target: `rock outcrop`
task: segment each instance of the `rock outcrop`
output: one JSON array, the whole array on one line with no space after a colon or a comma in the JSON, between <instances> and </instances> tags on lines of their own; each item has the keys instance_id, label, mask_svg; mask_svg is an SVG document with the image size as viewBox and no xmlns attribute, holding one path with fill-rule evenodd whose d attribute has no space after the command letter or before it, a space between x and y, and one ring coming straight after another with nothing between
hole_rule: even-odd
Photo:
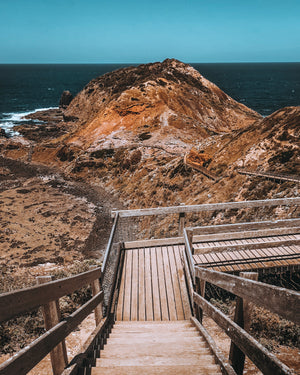
<instances>
[{"instance_id":1,"label":"rock outcrop","mask_svg":"<svg viewBox=\"0 0 300 375\"><path fill-rule=\"evenodd\" d=\"M73 96L70 91L66 90L62 93L60 100L59 105L60 108L65 109L67 108L73 99Z\"/></svg>"},{"instance_id":2,"label":"rock outcrop","mask_svg":"<svg viewBox=\"0 0 300 375\"><path fill-rule=\"evenodd\" d=\"M192 147L196 143L214 134L222 134L233 130L242 128L261 118L259 114L232 99L215 85L207 80L191 66L173 59L168 59L161 63L156 63L124 68L95 79L90 82L72 101L65 112L65 116L77 117L79 125L74 133L65 139L67 144L74 144L86 150L95 151L99 149L126 146L137 143L147 145L158 145L181 152Z\"/></svg>"},{"instance_id":3,"label":"rock outcrop","mask_svg":"<svg viewBox=\"0 0 300 375\"><path fill-rule=\"evenodd\" d=\"M204 203L222 201L294 196L293 183L279 185L273 182L251 179L238 173L239 168L291 174L299 173L299 127L300 111L299 107L284 108L265 118L231 98L215 85L207 80L193 68L176 60L165 60L164 62L124 68L92 80L71 102L65 111L61 111L56 124L60 132L43 132L49 124L40 124L40 132L23 133L31 142L23 143L0 141L3 156L60 167L69 178L82 179L102 186L115 195L128 207L146 207L153 206Z\"/></svg>"}]
</instances>

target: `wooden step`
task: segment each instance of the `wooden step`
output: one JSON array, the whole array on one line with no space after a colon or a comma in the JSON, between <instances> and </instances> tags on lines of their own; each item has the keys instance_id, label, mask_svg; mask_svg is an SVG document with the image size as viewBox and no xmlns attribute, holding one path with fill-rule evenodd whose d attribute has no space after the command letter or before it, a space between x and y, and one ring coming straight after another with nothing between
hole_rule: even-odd
<instances>
[{"instance_id":1,"label":"wooden step","mask_svg":"<svg viewBox=\"0 0 300 375\"><path fill-rule=\"evenodd\" d=\"M187 375L213 375L222 374L219 365L204 365L200 366L188 365L178 365L176 366L150 366L146 367L136 366L127 366L125 371L123 367L100 367L92 369L92 375L142 375Z\"/></svg>"},{"instance_id":2,"label":"wooden step","mask_svg":"<svg viewBox=\"0 0 300 375\"><path fill-rule=\"evenodd\" d=\"M147 338L164 337L164 338L168 337L172 338L173 335L176 334L176 337L180 338L181 337L198 337L199 333L195 330L190 330L192 331L185 331L187 332L182 331L178 332L167 332L169 331L163 332L159 332L161 333L155 332L112 332L109 336L109 338L119 338L126 337L127 339L134 338L142 337Z\"/></svg>"},{"instance_id":3,"label":"wooden step","mask_svg":"<svg viewBox=\"0 0 300 375\"><path fill-rule=\"evenodd\" d=\"M127 374L137 375L144 374L148 375L164 374L169 375L184 374L197 374L217 375L221 374L221 370L204 339L189 321L168 322L164 323L159 321L149 322L135 322L130 323L126 322L116 323L104 348L100 353L100 357L96 362L96 368L92 368L92 375L110 375Z\"/></svg>"},{"instance_id":4,"label":"wooden step","mask_svg":"<svg viewBox=\"0 0 300 375\"><path fill-rule=\"evenodd\" d=\"M202 364L209 365L215 365L215 360L213 356L209 355L194 354L185 352L185 355L182 357L170 356L168 348L159 355L152 355L152 353L148 353L148 355L140 355L140 353L132 353L132 356L129 358L124 358L121 353L118 356L109 358L103 358L97 359L97 368L102 366L106 367L110 366L115 367L140 366L144 367L151 366L166 366L189 365L196 365L201 367Z\"/></svg>"},{"instance_id":5,"label":"wooden step","mask_svg":"<svg viewBox=\"0 0 300 375\"><path fill-rule=\"evenodd\" d=\"M170 344L178 342L178 341L183 343L181 344L184 345L187 343L192 342L199 343L204 342L204 339L199 336L189 336L183 337L178 340L178 337L174 335L173 337L166 337L158 338L152 337L154 338L148 338L148 343L159 343ZM124 337L120 337L122 338L109 338L108 341L109 343L118 344L127 344L129 343L128 338ZM145 337L138 337L136 338L132 338L130 341L131 344L141 344L145 343Z\"/></svg>"},{"instance_id":6,"label":"wooden step","mask_svg":"<svg viewBox=\"0 0 300 375\"><path fill-rule=\"evenodd\" d=\"M140 344L128 345L118 345L108 344L105 348L100 355L101 358L110 358L112 357L116 358L121 355L122 357L127 358L128 356L132 356L132 353L138 353L142 356L151 354L151 356L160 356L166 350L164 345L155 343L153 344L145 344L141 346ZM211 353L209 349L203 343L202 346L195 343L190 344L188 343L183 346L181 343L176 343L168 348L168 354L174 356L179 356L184 354L182 353L197 355L210 355Z\"/></svg>"}]
</instances>

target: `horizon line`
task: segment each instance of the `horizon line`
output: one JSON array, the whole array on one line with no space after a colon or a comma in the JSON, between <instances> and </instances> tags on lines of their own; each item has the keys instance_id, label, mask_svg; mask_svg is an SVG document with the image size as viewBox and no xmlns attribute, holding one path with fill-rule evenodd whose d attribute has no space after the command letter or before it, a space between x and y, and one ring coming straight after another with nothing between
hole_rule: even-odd
<instances>
[{"instance_id":1,"label":"horizon line","mask_svg":"<svg viewBox=\"0 0 300 375\"><path fill-rule=\"evenodd\" d=\"M138 65L154 63L162 61L152 61L150 62L18 62L6 62L0 63L0 65L114 65ZM204 62L195 61L191 62L183 62L189 64L281 64L279 63L289 64L300 63L300 61L244 61L222 62ZM182 60L174 59L182 62ZM166 59L162 60L163 61Z\"/></svg>"}]
</instances>

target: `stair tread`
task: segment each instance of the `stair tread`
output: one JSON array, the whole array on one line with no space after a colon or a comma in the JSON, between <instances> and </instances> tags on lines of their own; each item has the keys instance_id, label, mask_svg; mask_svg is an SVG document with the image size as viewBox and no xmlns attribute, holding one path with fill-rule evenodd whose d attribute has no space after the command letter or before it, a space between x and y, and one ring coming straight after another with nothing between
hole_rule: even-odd
<instances>
[{"instance_id":1,"label":"stair tread","mask_svg":"<svg viewBox=\"0 0 300 375\"><path fill-rule=\"evenodd\" d=\"M144 342L153 343L170 343L177 342L179 341L183 343L192 342L196 342L198 343L205 342L203 338L199 336L185 336L180 338L180 340L174 335L173 337L169 336L170 337L135 337L128 339L130 338L122 337L109 337L108 342L112 343L121 344L125 343L125 344L146 343Z\"/></svg>"},{"instance_id":2,"label":"stair tread","mask_svg":"<svg viewBox=\"0 0 300 375\"><path fill-rule=\"evenodd\" d=\"M198 337L200 336L198 331L177 332L169 332L165 331L165 332L125 332L124 333L120 332L112 332L109 336L109 338L120 337L132 338L133 337L151 337L149 338L156 337L171 337L175 335L175 333L177 337Z\"/></svg>"},{"instance_id":3,"label":"stair tread","mask_svg":"<svg viewBox=\"0 0 300 375\"><path fill-rule=\"evenodd\" d=\"M148 375L200 375L221 375L222 373L218 365L211 365L199 367L198 365L178 365L174 366L126 366L126 372L123 371L125 370L121 367L100 367L92 369L92 375L124 375L124 373L127 375L141 375L139 374Z\"/></svg>"},{"instance_id":4,"label":"stair tread","mask_svg":"<svg viewBox=\"0 0 300 375\"><path fill-rule=\"evenodd\" d=\"M92 375L119 375L124 374L135 375L146 374L144 375L170 374L175 375L184 374L195 374L212 375L221 374L220 366L216 364L215 359L202 335L200 335L198 330L188 321L177 321L175 322L117 322L114 327L96 363L96 368L93 368Z\"/></svg>"},{"instance_id":5,"label":"stair tread","mask_svg":"<svg viewBox=\"0 0 300 375\"><path fill-rule=\"evenodd\" d=\"M215 358L211 355L191 354L187 356L182 357L165 355L159 356L154 354L144 355L140 355L136 353L133 353L134 357L132 356L129 358L123 358L121 355L115 358L101 358L97 359L97 366L125 366L148 366L179 365L197 365L201 367L203 364L207 365L211 365L215 364Z\"/></svg>"},{"instance_id":6,"label":"stair tread","mask_svg":"<svg viewBox=\"0 0 300 375\"><path fill-rule=\"evenodd\" d=\"M127 326L123 327L116 327L114 328L114 332L165 332L180 332L193 331L197 331L198 330L194 327L188 326L181 326L177 327L171 326L164 327L166 326L151 326L140 326L132 327Z\"/></svg>"},{"instance_id":7,"label":"stair tread","mask_svg":"<svg viewBox=\"0 0 300 375\"><path fill-rule=\"evenodd\" d=\"M112 347L106 348L101 352L101 358L109 358L124 357L132 356L133 353L135 353L135 356L154 356L152 355L159 356L165 353L170 356L177 356L177 357L191 354L199 356L200 355L211 355L209 348L204 347L200 348L195 346L189 347L191 346L184 347L184 349L182 345L173 346L169 348L165 349L161 345L157 346L153 345L145 345L145 347L139 348L140 345L132 346L128 348L123 348L121 349L117 347L116 348Z\"/></svg>"}]
</instances>

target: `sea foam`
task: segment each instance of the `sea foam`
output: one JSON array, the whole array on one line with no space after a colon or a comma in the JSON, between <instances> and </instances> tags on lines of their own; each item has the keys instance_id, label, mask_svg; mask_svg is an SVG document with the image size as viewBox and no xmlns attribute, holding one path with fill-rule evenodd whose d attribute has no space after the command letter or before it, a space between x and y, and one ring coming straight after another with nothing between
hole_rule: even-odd
<instances>
[{"instance_id":1,"label":"sea foam","mask_svg":"<svg viewBox=\"0 0 300 375\"><path fill-rule=\"evenodd\" d=\"M22 122L22 123L27 122L43 122L39 120L35 120L25 119L24 117L31 114L41 111L44 111L52 109L56 109L59 107L49 107L47 108L40 108L30 111L25 112L21 112L3 113L3 117L0 120L0 128L4 129L6 133L7 134L11 137L20 135L19 133L13 130L13 127L18 124Z\"/></svg>"}]
</instances>

